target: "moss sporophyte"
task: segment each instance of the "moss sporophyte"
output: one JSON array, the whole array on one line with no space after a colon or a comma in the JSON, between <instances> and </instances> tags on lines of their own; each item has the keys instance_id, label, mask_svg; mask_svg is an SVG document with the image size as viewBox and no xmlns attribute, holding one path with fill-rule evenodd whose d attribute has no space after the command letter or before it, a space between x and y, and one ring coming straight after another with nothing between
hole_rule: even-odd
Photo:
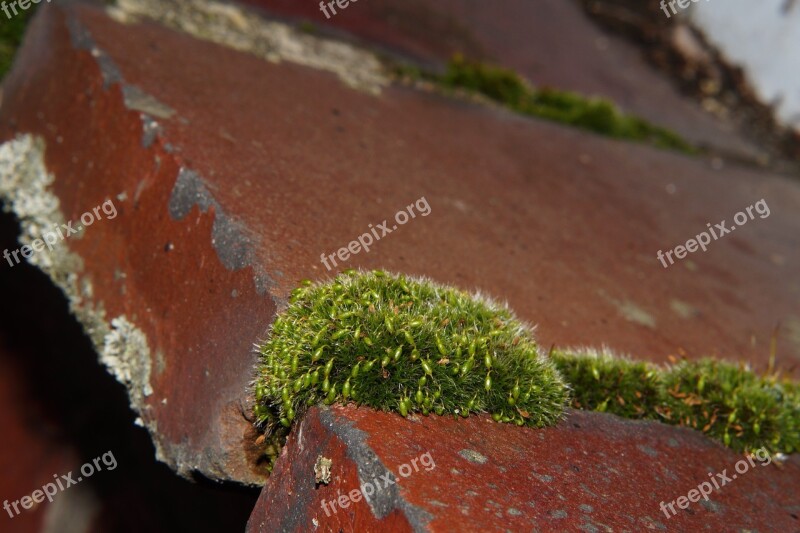
<instances>
[{"instance_id":1,"label":"moss sporophyte","mask_svg":"<svg viewBox=\"0 0 800 533\"><path fill-rule=\"evenodd\" d=\"M257 423L267 436L266 455L275 459L293 422L311 405L350 402L406 416L413 413L461 416L488 412L495 421L535 427L552 426L564 415L566 406L608 412L629 418L650 419L695 428L737 450L765 449L788 454L800 448L800 394L796 383L781 381L775 376L759 377L742 366L710 360L686 361L667 368L587 350L540 352L529 327L506 307L478 294L472 294L424 280L379 271L367 272L348 271L329 281L315 284L308 281L293 291L287 309L274 320L269 339L260 346L255 387Z\"/></svg>"}]
</instances>

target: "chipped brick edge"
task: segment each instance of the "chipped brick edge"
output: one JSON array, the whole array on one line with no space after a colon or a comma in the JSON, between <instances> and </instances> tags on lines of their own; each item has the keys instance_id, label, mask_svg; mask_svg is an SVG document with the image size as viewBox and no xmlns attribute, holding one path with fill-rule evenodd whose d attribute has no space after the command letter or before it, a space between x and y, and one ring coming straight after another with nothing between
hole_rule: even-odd
<instances>
[{"instance_id":1,"label":"chipped brick edge","mask_svg":"<svg viewBox=\"0 0 800 533\"><path fill-rule=\"evenodd\" d=\"M285 61L336 74L344 83L355 89L377 94L389 83L389 79L376 55L347 43L305 34L284 23L263 19L252 12L240 7L207 0L118 0L115 6L108 8L109 15L119 22L127 24L136 22L143 18L149 18L173 29L187 33L197 38L249 53L275 63Z\"/></svg>"}]
</instances>

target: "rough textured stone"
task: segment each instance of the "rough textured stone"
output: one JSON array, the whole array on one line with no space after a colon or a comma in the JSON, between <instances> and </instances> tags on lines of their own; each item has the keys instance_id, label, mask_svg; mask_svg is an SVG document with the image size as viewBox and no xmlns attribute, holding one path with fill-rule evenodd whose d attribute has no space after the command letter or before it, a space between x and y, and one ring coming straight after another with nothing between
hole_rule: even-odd
<instances>
[{"instance_id":1,"label":"rough textured stone","mask_svg":"<svg viewBox=\"0 0 800 533\"><path fill-rule=\"evenodd\" d=\"M735 469L742 456L706 439L700 433L657 423L626 421L609 415L571 411L558 427L539 430L496 424L488 416L463 419L401 416L350 407L336 407L329 409L312 409L294 433L261 497L248 526L248 532L307 531L371 530L394 531L637 531L651 530L688 531L756 530L795 531L800 527L800 499L797 486L800 464L796 456L783 465L763 465L757 460ZM694 503L669 519L660 508L660 502L670 503L709 479L708 472L725 474L732 480L710 494L708 502ZM369 502L362 500L331 510L330 502L378 478L381 488ZM319 455L332 459L332 479L329 485L315 483L313 464ZM429 453L436 467L413 469L414 460ZM385 488L387 472L395 483Z\"/></svg>"},{"instance_id":2,"label":"rough textured stone","mask_svg":"<svg viewBox=\"0 0 800 533\"><path fill-rule=\"evenodd\" d=\"M800 359L800 250L797 246L800 185L781 177L739 169L714 170L707 161L615 141L492 108L392 85L377 94L352 88L335 73L284 58L278 62L192 37L150 22L116 22L102 9L78 3L51 3L38 13L14 70L4 84L0 132L9 159L25 156L28 180L2 191L6 199L37 192L47 171L56 177L43 197L58 200L57 208L18 213L26 239L39 223L74 220L109 198L117 202L118 218L97 223L40 266L60 285L109 369L126 384L133 407L152 436L160 458L181 473L254 484L262 482L247 401L254 357L252 348L300 279L332 276L319 261L364 233L423 196L432 208L430 216L416 218L342 265L407 272L470 289L478 288L507 301L523 319L537 324L542 345L602 345L660 362L677 353L695 357L712 353L766 367L772 331L778 322L778 364L791 367ZM675 498L705 479L705 469L731 468L736 456L692 432L577 413L559 428L540 432L490 424L484 419L410 421L362 410L313 411L294 434L251 522L251 530L277 524L301 529L320 512L317 499L380 469L367 460L370 448L388 469L430 450L438 469L410 477L374 511L363 505L336 516L345 530L352 526L445 530L455 517L491 524L528 525L531 517L548 525L658 527L660 499ZM790 527L797 507L796 459L788 467L756 471L718 496L726 515L700 509L669 522L720 525L723 518L747 528L760 521ZM765 197L773 214L752 222L666 271L654 254L680 243ZM341 466L335 484L313 490L314 450L322 450ZM532 469L558 486L526 477ZM432 480L442 493L427 492Z\"/></svg>"},{"instance_id":3,"label":"rough textured stone","mask_svg":"<svg viewBox=\"0 0 800 533\"><path fill-rule=\"evenodd\" d=\"M499 9L493 3L464 0L377 0L354 3L328 20L319 8L319 2L287 0L243 0L248 4L260 7L278 15L303 19L321 27L332 27L345 30L368 41L433 65L440 64L456 53L512 68L539 86L563 89L612 100L625 110L677 131L683 136L716 152L752 161L760 157L761 150L737 133L735 121L720 119L704 111L700 105L681 96L672 81L652 69L635 46L605 32L590 22L577 2L558 0L509 0Z\"/></svg>"},{"instance_id":4,"label":"rough textured stone","mask_svg":"<svg viewBox=\"0 0 800 533\"><path fill-rule=\"evenodd\" d=\"M132 404L152 433L160 457L182 473L198 470L214 477L258 483L262 478L244 458L245 434L252 432L241 405L251 374L252 342L263 334L276 305L264 297L257 276L242 269L232 272L226 267L250 256L248 241L220 206L201 196L182 196L175 183L184 163L169 153L180 149L154 139L152 132L162 118L147 115L142 90L130 91L115 60L100 51L76 15L82 6L44 9L35 20L17 63L34 66L34 71L21 69L6 81L3 110L6 140L20 133L32 133L45 140L47 171L58 175L51 189L61 209L36 217L22 217L23 228L47 222L77 221L82 214L110 198L117 206L118 218L98 222L67 245L74 260L43 266L70 298L72 309L80 317L110 370L128 382ZM247 322L228 310L231 303L247 308ZM30 74L39 79L36 92L26 90ZM35 160L39 153L28 146L24 152ZM39 190L25 182L31 195ZM186 273L194 272L200 277L192 281Z\"/></svg>"},{"instance_id":5,"label":"rough textured stone","mask_svg":"<svg viewBox=\"0 0 800 533\"><path fill-rule=\"evenodd\" d=\"M111 450L118 466L110 471L103 462L103 470L55 495L52 502L43 502L13 518L0 506L0 530L4 533L69 533L142 531L155 532L190 531L197 532L242 531L255 502L259 491L200 480L194 484L184 480L154 458L153 445L147 432L134 425L135 414L129 409L126 390L98 364L97 356L79 323L69 315L67 300L42 272L25 263L11 268L6 263L0 271L0 400L0 503L16 501L63 475L73 473L72 480L80 479L79 468ZM0 250L16 250L19 227L10 215L0 214ZM183 509L192 509L191 513L179 512Z\"/></svg>"},{"instance_id":6,"label":"rough textured stone","mask_svg":"<svg viewBox=\"0 0 800 533\"><path fill-rule=\"evenodd\" d=\"M615 142L538 121L518 118L502 111L488 110L401 88L390 88L377 97L353 90L322 73L288 64L265 64L252 57L158 33L172 45L143 65L131 62L126 75L186 116L163 123L163 134L194 159L196 171L207 180L219 203L237 215L260 241L256 246L276 298L283 298L299 279L327 275L318 255L333 252L424 194L434 210L430 219L417 219L377 244L370 253L352 257L345 266L379 266L421 274L466 287L479 287L505 299L529 321L538 323L545 344L610 344L616 348L660 359L683 348L694 355L713 352L764 361L773 326L783 323L780 340L787 356L800 354L796 271L792 269L797 222L789 215L800 200L797 184L783 178L734 169L716 172L704 161ZM683 242L705 229L705 223L727 219L764 196L773 208L770 218L753 222L665 272L654 253ZM198 66L179 65L180 46L198 48ZM109 49L118 57L147 52L144 47L127 52L117 39L107 39ZM246 89L232 80L236 71L251 73ZM166 85L157 81L169 72L182 81ZM494 260L502 257L503 271L498 273ZM145 26L132 33L158 30ZM192 147L203 142L204 152Z\"/></svg>"}]
</instances>

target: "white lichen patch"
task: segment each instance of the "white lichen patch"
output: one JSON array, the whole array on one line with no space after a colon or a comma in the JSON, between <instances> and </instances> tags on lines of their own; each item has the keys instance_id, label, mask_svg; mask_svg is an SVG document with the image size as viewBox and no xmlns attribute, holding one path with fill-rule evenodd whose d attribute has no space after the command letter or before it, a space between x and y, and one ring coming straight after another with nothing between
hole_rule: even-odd
<instances>
[{"instance_id":1,"label":"white lichen patch","mask_svg":"<svg viewBox=\"0 0 800 533\"><path fill-rule=\"evenodd\" d=\"M672 299L670 302L670 309L678 316L683 319L690 319L696 317L699 313L698 309L686 302L676 299Z\"/></svg>"},{"instance_id":2,"label":"white lichen patch","mask_svg":"<svg viewBox=\"0 0 800 533\"><path fill-rule=\"evenodd\" d=\"M354 88L377 94L389 81L379 59L371 52L357 48L350 44L303 33L287 24L261 18L251 12L236 6L207 0L118 0L116 5L108 8L109 15L120 23L131 23L143 18L153 19L166 26L189 34L199 39L206 40L244 52L250 53L272 62L288 61L316 69L333 72L344 82Z\"/></svg>"},{"instance_id":3,"label":"white lichen patch","mask_svg":"<svg viewBox=\"0 0 800 533\"><path fill-rule=\"evenodd\" d=\"M615 307L620 315L627 321L652 329L656 329L656 321L655 317L634 302L629 300L618 300L608 295L604 289L598 289L598 294Z\"/></svg>"},{"instance_id":4,"label":"white lichen patch","mask_svg":"<svg viewBox=\"0 0 800 533\"><path fill-rule=\"evenodd\" d=\"M315 482L318 484L323 484L328 485L331 481L331 470L333 462L331 459L319 455L314 466Z\"/></svg>"},{"instance_id":5,"label":"white lichen patch","mask_svg":"<svg viewBox=\"0 0 800 533\"><path fill-rule=\"evenodd\" d=\"M100 356L101 360L115 377L127 387L131 404L134 410L146 419L144 398L153 392L150 384L151 358L146 336L123 315L107 322L103 306L92 301L93 292L90 278L83 274L83 260L70 250L67 242L60 242L52 249L33 254L28 261L44 271L66 295L72 312L82 324ZM58 198L49 190L55 177L47 172L44 160L45 142L30 135L20 135L0 146L0 197L5 211L13 213L19 221L21 229L20 242L29 245L46 231L65 222ZM7 264L0 267L11 269Z\"/></svg>"},{"instance_id":6,"label":"white lichen patch","mask_svg":"<svg viewBox=\"0 0 800 533\"><path fill-rule=\"evenodd\" d=\"M59 199L49 192L54 177L46 172L43 159L44 143L29 136L21 136L0 146L0 197L5 200L3 207L4 211L14 213L21 223L22 232L19 238L22 244L30 245L44 233L65 222L60 212ZM52 271L56 264L68 264L70 272L77 272L83 268L78 257L70 255L65 247L59 245L51 251L33 254L28 261L45 271ZM67 283L75 283L74 277L62 280Z\"/></svg>"},{"instance_id":7,"label":"white lichen patch","mask_svg":"<svg viewBox=\"0 0 800 533\"><path fill-rule=\"evenodd\" d=\"M619 311L624 318L629 321L652 329L656 329L656 323L655 319L652 315L635 303L631 301L626 301L617 304Z\"/></svg>"},{"instance_id":8,"label":"white lichen patch","mask_svg":"<svg viewBox=\"0 0 800 533\"><path fill-rule=\"evenodd\" d=\"M101 361L113 376L126 387L131 407L138 416L137 425L142 424L149 432L156 450L156 459L167 464L180 475L190 478L193 471L200 471L209 476L221 479L232 479L230 470L224 465L215 463L212 457L207 457L202 465L198 463L198 455L182 444L175 444L159 432L158 423L146 401L154 392L151 385L152 369L163 372L166 365L166 357L159 353L153 355L144 332L124 315L108 319L102 302L96 301L90 274L84 273L84 263L79 255L70 250L68 241L57 243L51 252L47 250L32 255L28 261L44 271L66 296L70 310L78 320L93 343ZM55 177L46 170L44 156L46 147L43 139L29 135L19 135L14 139L0 145L0 203L5 211L13 213L18 219L21 228L20 243L29 245L56 224L65 223L65 217L60 208L60 202L50 189ZM1 275L15 275L13 270L0 255L1 267L12 271ZM125 273L117 270L114 275L119 279L124 279ZM255 485L261 480L253 478L243 482ZM122 202L127 197L124 192L116 197ZM166 397L160 403L166 405Z\"/></svg>"},{"instance_id":9,"label":"white lichen patch","mask_svg":"<svg viewBox=\"0 0 800 533\"><path fill-rule=\"evenodd\" d=\"M104 346L101 352L101 360L115 376L117 380L126 385L132 394L140 394L145 397L153 393L149 380L151 370L150 353L146 338L142 331L136 328L126 317L122 316L112 319L111 324L111 330L104 336Z\"/></svg>"}]
</instances>

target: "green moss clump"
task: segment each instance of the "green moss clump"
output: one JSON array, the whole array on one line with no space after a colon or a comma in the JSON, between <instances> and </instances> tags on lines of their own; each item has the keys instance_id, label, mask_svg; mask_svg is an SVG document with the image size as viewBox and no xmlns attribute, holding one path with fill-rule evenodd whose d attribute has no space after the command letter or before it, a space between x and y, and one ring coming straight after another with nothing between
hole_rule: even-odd
<instances>
[{"instance_id":1,"label":"green moss clump","mask_svg":"<svg viewBox=\"0 0 800 533\"><path fill-rule=\"evenodd\" d=\"M616 357L604 352L597 352L593 350L584 350L577 353L568 353L554 349L549 356L572 390L572 408L605 412L632 419L643 419L652 418L655 406L659 405L662 395L660 370L652 364Z\"/></svg>"},{"instance_id":2,"label":"green moss clump","mask_svg":"<svg viewBox=\"0 0 800 533\"><path fill-rule=\"evenodd\" d=\"M683 361L667 370L663 375L664 398L666 407L661 414L670 422L698 429L736 450L754 450L762 447L774 452L792 453L800 448L800 414L796 386L782 384L773 377L758 376L743 366L707 359L697 361Z\"/></svg>"},{"instance_id":3,"label":"green moss clump","mask_svg":"<svg viewBox=\"0 0 800 533\"><path fill-rule=\"evenodd\" d=\"M376 271L368 273L349 271L326 283L307 284L293 292L288 309L275 320L269 340L260 347L260 360L255 384L256 418L265 430L286 428L309 406L321 402L353 402L381 410L396 411L405 416L413 412L460 415L487 412L497 421L533 426L551 425L561 417L569 392L553 365L539 355L529 329L506 308L481 297L430 282Z\"/></svg>"},{"instance_id":4,"label":"green moss clump","mask_svg":"<svg viewBox=\"0 0 800 533\"><path fill-rule=\"evenodd\" d=\"M9 20L4 20L0 26L0 78L4 77L12 65L13 59L17 49L21 43L28 22L34 13L35 8L31 8L23 11ZM1 17L6 15L0 14Z\"/></svg>"},{"instance_id":5,"label":"green moss clump","mask_svg":"<svg viewBox=\"0 0 800 533\"><path fill-rule=\"evenodd\" d=\"M470 62L459 56L455 56L450 62L445 73L440 79L442 85L455 89L464 89L482 94L493 100L504 104L518 111L524 111L533 91L518 74L510 70L477 62Z\"/></svg>"},{"instance_id":6,"label":"green moss clump","mask_svg":"<svg viewBox=\"0 0 800 533\"><path fill-rule=\"evenodd\" d=\"M600 411L632 419L654 420L696 429L738 451L765 449L771 453L790 453L800 451L800 385L774 376L758 376L744 366L712 360L684 361L668 367L616 357L606 352L590 350L551 350L550 357L542 357L528 327L515 318L510 310L484 298L422 280L377 271L366 273L348 271L325 283L306 283L292 293L288 308L275 319L270 337L261 347L255 384L257 422L269 439L264 448L270 464L278 454L293 421L310 406L318 403L351 402L386 411L463 416L486 411L497 421L537 427L555 424L570 401L573 408Z\"/></svg>"},{"instance_id":7,"label":"green moss clump","mask_svg":"<svg viewBox=\"0 0 800 533\"><path fill-rule=\"evenodd\" d=\"M759 376L740 365L707 359L696 361L683 361L666 368L643 362L637 362L589 351L566 352L554 351L551 357L553 362L573 389L572 407L607 412L628 418L653 419L670 424L694 428L738 451L751 451L763 448L772 453L792 453L800 450L800 397L796 383L780 381L775 376Z\"/></svg>"},{"instance_id":8,"label":"green moss clump","mask_svg":"<svg viewBox=\"0 0 800 533\"><path fill-rule=\"evenodd\" d=\"M464 90L480 94L519 113L566 124L616 138L645 142L661 148L675 150L687 153L695 153L696 149L676 134L666 129L655 126L642 119L622 114L611 102L597 98L588 98L572 92L549 89L534 89L516 73L508 69L466 60L460 56L455 56L443 74L435 74L410 66L399 66L394 69L399 77L426 80L450 90Z\"/></svg>"}]
</instances>

